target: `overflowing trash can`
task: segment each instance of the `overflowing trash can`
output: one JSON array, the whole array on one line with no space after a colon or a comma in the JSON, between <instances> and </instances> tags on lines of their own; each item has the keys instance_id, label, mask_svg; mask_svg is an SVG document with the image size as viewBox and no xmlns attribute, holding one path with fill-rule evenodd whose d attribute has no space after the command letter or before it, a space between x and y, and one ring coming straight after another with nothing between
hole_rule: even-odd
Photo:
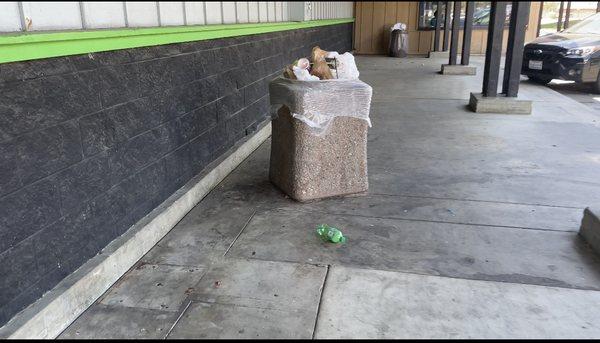
<instances>
[{"instance_id":1,"label":"overflowing trash can","mask_svg":"<svg viewBox=\"0 0 600 343\"><path fill-rule=\"evenodd\" d=\"M408 44L408 34L406 30L406 25L402 23L397 23L390 29L389 54L389 56L394 57L406 57L408 54L409 45Z\"/></svg>"},{"instance_id":2,"label":"overflowing trash can","mask_svg":"<svg viewBox=\"0 0 600 343\"><path fill-rule=\"evenodd\" d=\"M371 124L369 116L372 88L358 79L358 74L352 57L347 70L334 70L333 75L353 75L348 78L310 80L310 81L281 77L272 81L269 86L271 104L273 113L271 150L269 176L271 182L289 196L298 201L306 201L329 197L363 193L368 190L367 164L367 132Z\"/></svg>"}]
</instances>

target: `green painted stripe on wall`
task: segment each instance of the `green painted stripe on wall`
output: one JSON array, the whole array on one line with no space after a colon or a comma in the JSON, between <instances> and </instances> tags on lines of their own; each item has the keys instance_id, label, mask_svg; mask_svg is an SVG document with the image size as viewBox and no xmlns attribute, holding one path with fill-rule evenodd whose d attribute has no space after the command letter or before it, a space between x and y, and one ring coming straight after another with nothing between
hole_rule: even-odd
<instances>
[{"instance_id":1,"label":"green painted stripe on wall","mask_svg":"<svg viewBox=\"0 0 600 343\"><path fill-rule=\"evenodd\" d=\"M169 27L101 30L87 31L55 32L0 35L0 63L4 63L97 52L132 48L230 37L265 33L347 23L354 22L353 18L339 19L318 20L302 22L288 22L248 24L207 25L199 26Z\"/></svg>"}]
</instances>

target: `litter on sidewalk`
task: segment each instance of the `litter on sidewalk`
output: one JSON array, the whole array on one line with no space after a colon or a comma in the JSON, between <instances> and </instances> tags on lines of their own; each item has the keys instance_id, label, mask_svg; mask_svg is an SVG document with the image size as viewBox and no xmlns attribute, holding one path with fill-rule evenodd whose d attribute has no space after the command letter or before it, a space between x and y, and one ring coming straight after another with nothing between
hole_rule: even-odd
<instances>
[{"instance_id":1,"label":"litter on sidewalk","mask_svg":"<svg viewBox=\"0 0 600 343\"><path fill-rule=\"evenodd\" d=\"M317 233L324 241L328 241L334 243L346 243L347 239L339 229L330 226L326 224L322 224L317 227Z\"/></svg>"}]
</instances>

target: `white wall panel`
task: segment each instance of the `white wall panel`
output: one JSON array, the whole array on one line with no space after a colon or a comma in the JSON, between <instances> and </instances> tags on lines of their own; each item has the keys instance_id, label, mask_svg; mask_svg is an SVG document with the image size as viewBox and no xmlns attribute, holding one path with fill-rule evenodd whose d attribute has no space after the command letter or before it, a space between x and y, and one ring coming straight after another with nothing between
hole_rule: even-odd
<instances>
[{"instance_id":1,"label":"white wall panel","mask_svg":"<svg viewBox=\"0 0 600 343\"><path fill-rule=\"evenodd\" d=\"M288 21L289 19L289 15L288 2L286 1L287 2L282 2L282 10L283 16L282 20L284 21Z\"/></svg>"},{"instance_id":2,"label":"white wall panel","mask_svg":"<svg viewBox=\"0 0 600 343\"><path fill-rule=\"evenodd\" d=\"M319 20L324 18L324 2L317 2L317 6L319 10L318 11L318 15L316 19L320 19Z\"/></svg>"},{"instance_id":3,"label":"white wall panel","mask_svg":"<svg viewBox=\"0 0 600 343\"><path fill-rule=\"evenodd\" d=\"M151 27L158 26L158 10L156 2L126 2L127 16L128 22L130 27Z\"/></svg>"},{"instance_id":4,"label":"white wall panel","mask_svg":"<svg viewBox=\"0 0 600 343\"><path fill-rule=\"evenodd\" d=\"M188 25L201 25L205 24L204 6L204 2L189 1L191 2L185 2L186 18Z\"/></svg>"},{"instance_id":5,"label":"white wall panel","mask_svg":"<svg viewBox=\"0 0 600 343\"><path fill-rule=\"evenodd\" d=\"M222 2L223 23L228 24L236 23L236 7L235 2Z\"/></svg>"},{"instance_id":6,"label":"white wall panel","mask_svg":"<svg viewBox=\"0 0 600 343\"><path fill-rule=\"evenodd\" d=\"M206 18L206 23L209 24L221 24L222 22L221 7L221 2L205 2Z\"/></svg>"},{"instance_id":7,"label":"white wall panel","mask_svg":"<svg viewBox=\"0 0 600 343\"><path fill-rule=\"evenodd\" d=\"M169 1L165 2L159 2L160 22L161 26L173 26L184 25L183 2L172 2Z\"/></svg>"},{"instance_id":8,"label":"white wall panel","mask_svg":"<svg viewBox=\"0 0 600 343\"><path fill-rule=\"evenodd\" d=\"M262 22L267 22L268 20L267 15L268 17L268 9L267 2L259 2L259 21Z\"/></svg>"},{"instance_id":9,"label":"white wall panel","mask_svg":"<svg viewBox=\"0 0 600 343\"><path fill-rule=\"evenodd\" d=\"M23 12L23 18L21 18L18 2L0 2L0 32L14 32L22 29L22 22L26 22L31 19L30 30L63 30L87 28L151 27L163 26L186 25L280 22L289 20L289 2L273 1L253 1L197 2L193 1L185 2L97 2L85 1L81 2L22 2ZM353 2L314 1L309 3L312 9L310 18L314 20L353 17Z\"/></svg>"},{"instance_id":10,"label":"white wall panel","mask_svg":"<svg viewBox=\"0 0 600 343\"><path fill-rule=\"evenodd\" d=\"M248 23L249 19L249 11L248 2L244 1L238 1L237 3L236 1L237 13L237 22L240 23Z\"/></svg>"},{"instance_id":11,"label":"white wall panel","mask_svg":"<svg viewBox=\"0 0 600 343\"><path fill-rule=\"evenodd\" d=\"M259 22L259 3L257 2L248 2L249 22L251 23L255 23Z\"/></svg>"},{"instance_id":12,"label":"white wall panel","mask_svg":"<svg viewBox=\"0 0 600 343\"><path fill-rule=\"evenodd\" d=\"M279 22L282 21L282 2L275 2L275 21Z\"/></svg>"},{"instance_id":13,"label":"white wall panel","mask_svg":"<svg viewBox=\"0 0 600 343\"><path fill-rule=\"evenodd\" d=\"M326 19L345 18L349 18L353 17L353 2L344 2L322 1L316 1L311 3L312 10L311 19L315 20ZM283 3L287 5L287 2Z\"/></svg>"},{"instance_id":14,"label":"white wall panel","mask_svg":"<svg viewBox=\"0 0 600 343\"><path fill-rule=\"evenodd\" d=\"M276 21L275 10L275 2L270 1L268 2L267 3L267 20L268 22L272 22Z\"/></svg>"},{"instance_id":15,"label":"white wall panel","mask_svg":"<svg viewBox=\"0 0 600 343\"><path fill-rule=\"evenodd\" d=\"M71 29L82 29L82 24L80 8L78 2L23 2L23 12L26 24L30 22L29 30L48 30Z\"/></svg>"},{"instance_id":16,"label":"white wall panel","mask_svg":"<svg viewBox=\"0 0 600 343\"><path fill-rule=\"evenodd\" d=\"M21 22L19 10L18 6L18 2L0 2L0 32L12 32L21 30Z\"/></svg>"},{"instance_id":17,"label":"white wall panel","mask_svg":"<svg viewBox=\"0 0 600 343\"><path fill-rule=\"evenodd\" d=\"M123 2L83 2L82 6L85 28L117 28L126 26Z\"/></svg>"}]
</instances>

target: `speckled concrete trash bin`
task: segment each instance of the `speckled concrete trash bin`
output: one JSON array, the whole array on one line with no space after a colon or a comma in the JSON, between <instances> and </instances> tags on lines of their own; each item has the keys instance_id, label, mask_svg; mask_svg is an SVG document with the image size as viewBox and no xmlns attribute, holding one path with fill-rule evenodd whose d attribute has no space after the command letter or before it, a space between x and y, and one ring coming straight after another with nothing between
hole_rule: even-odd
<instances>
[{"instance_id":1,"label":"speckled concrete trash bin","mask_svg":"<svg viewBox=\"0 0 600 343\"><path fill-rule=\"evenodd\" d=\"M368 190L367 159L367 134L370 123L368 116L372 91L371 87L359 80L345 81L340 80L330 85L315 85L324 81L315 82L297 81L282 79L273 81L270 85L271 103L277 114L272 123L272 138L269 176L272 183L293 199L302 202L330 197L364 193ZM322 106L324 111L316 115L314 109ZM305 90L302 85L294 89L300 83L311 83Z\"/></svg>"}]
</instances>

